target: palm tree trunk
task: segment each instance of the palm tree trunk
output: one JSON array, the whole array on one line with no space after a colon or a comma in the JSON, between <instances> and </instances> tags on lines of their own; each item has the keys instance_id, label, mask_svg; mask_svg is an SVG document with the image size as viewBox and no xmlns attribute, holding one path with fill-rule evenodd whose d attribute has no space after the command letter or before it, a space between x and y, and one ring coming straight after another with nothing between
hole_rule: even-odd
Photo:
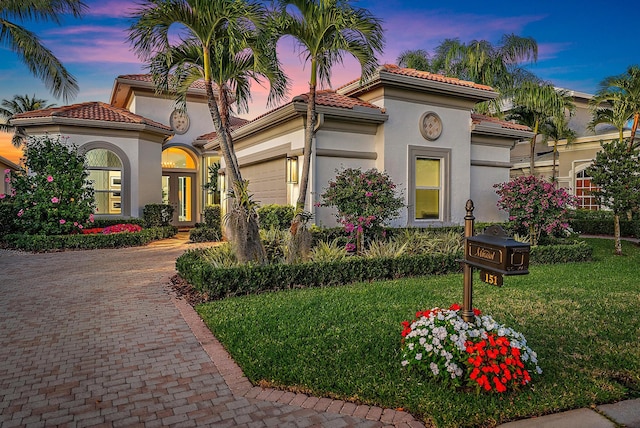
<instances>
[{"instance_id":1,"label":"palm tree trunk","mask_svg":"<svg viewBox=\"0 0 640 428\"><path fill-rule=\"evenodd\" d=\"M619 216L618 214L614 214L614 232L615 250L615 254L618 255L622 255L622 251L620 235L621 235L620 226Z\"/></svg>"},{"instance_id":2,"label":"palm tree trunk","mask_svg":"<svg viewBox=\"0 0 640 428\"><path fill-rule=\"evenodd\" d=\"M538 121L536 120L533 131L534 133L533 137L531 138L530 145L530 175L533 176L535 175L535 151L536 141L538 133Z\"/></svg>"},{"instance_id":3,"label":"palm tree trunk","mask_svg":"<svg viewBox=\"0 0 640 428\"><path fill-rule=\"evenodd\" d=\"M629 140L628 150L626 151L630 152L633 150L635 139L635 137L640 119L640 112L636 112L634 115L634 119Z\"/></svg>"},{"instance_id":4,"label":"palm tree trunk","mask_svg":"<svg viewBox=\"0 0 640 428\"><path fill-rule=\"evenodd\" d=\"M552 182L554 185L555 187L556 183L556 171L557 151L557 141L558 140L554 141L553 159L552 176Z\"/></svg>"},{"instance_id":5,"label":"palm tree trunk","mask_svg":"<svg viewBox=\"0 0 640 428\"><path fill-rule=\"evenodd\" d=\"M307 109L307 120L305 132L305 139L303 157L303 165L299 188L299 193L296 205L296 211L298 212L304 210L306 202L306 198L308 191L308 187L313 139L316 120L315 102L316 94L316 89L315 85L310 84L310 88Z\"/></svg>"}]
</instances>

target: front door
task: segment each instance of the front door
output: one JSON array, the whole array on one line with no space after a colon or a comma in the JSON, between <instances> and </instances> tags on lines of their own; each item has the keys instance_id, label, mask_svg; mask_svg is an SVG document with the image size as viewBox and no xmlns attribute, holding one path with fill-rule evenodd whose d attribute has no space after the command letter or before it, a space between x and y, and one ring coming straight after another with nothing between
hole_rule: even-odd
<instances>
[{"instance_id":1,"label":"front door","mask_svg":"<svg viewBox=\"0 0 640 428\"><path fill-rule=\"evenodd\" d=\"M162 177L163 203L171 205L174 209L172 225L179 227L192 227L195 223L195 215L196 197L195 191L196 173L174 172L164 172Z\"/></svg>"}]
</instances>

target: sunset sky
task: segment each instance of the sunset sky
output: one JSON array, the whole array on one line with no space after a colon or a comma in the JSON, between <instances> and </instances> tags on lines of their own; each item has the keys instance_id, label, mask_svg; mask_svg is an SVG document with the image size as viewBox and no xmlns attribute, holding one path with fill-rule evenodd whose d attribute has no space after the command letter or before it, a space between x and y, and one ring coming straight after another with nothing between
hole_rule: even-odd
<instances>
[{"instance_id":1,"label":"sunset sky","mask_svg":"<svg viewBox=\"0 0 640 428\"><path fill-rule=\"evenodd\" d=\"M394 63L401 52L408 49L424 49L430 52L445 38L458 38L464 42L481 38L496 44L502 35L509 33L535 38L539 46L539 61L528 68L542 78L560 87L593 94L602 78L624 72L629 65L640 63L640 51L637 47L637 28L635 14L628 2L617 0L601 2L567 0L518 2L482 2L465 0L434 2L391 0L362 0L353 3L359 7L367 8L384 23L386 46L379 63ZM108 102L114 79L119 75L145 72L144 67L131 51L127 41L128 15L137 2L124 0L84 0L90 9L82 19L64 19L62 26L39 23L22 23L37 34L45 44L67 67L79 82L80 92L73 102L98 101ZM0 99L10 99L17 94L35 95L58 105L64 105L64 101L55 99L6 46L0 45ZM293 86L289 98L306 91L309 70L303 66L291 40L286 38L279 43L278 52ZM336 87L360 76L357 64L351 60L333 69L332 84ZM255 85L250 112L243 117L252 118L266 111L266 89ZM0 154L16 162L19 154L7 151L7 135L0 136Z\"/></svg>"}]
</instances>

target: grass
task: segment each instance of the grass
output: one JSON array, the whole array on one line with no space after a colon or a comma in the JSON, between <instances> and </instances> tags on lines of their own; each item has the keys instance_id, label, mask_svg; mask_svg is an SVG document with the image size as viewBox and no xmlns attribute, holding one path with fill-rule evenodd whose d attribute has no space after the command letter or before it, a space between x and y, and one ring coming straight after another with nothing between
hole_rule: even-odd
<instances>
[{"instance_id":1,"label":"grass","mask_svg":"<svg viewBox=\"0 0 640 428\"><path fill-rule=\"evenodd\" d=\"M640 285L637 276L640 259L640 248L624 242L625 257L612 256L613 242L594 238L588 241L594 248L594 262L531 266L529 275L505 277L502 289L474 280L474 305L500 322L524 334L530 347L537 352L544 374L534 377L532 385L517 394L487 395L449 390L434 381L409 375L400 365L400 321L411 319L416 310L462 302L462 274L358 284L341 287L284 291L229 299L200 305L197 309L210 328L253 382L373 405L405 409L428 424L439 427L492 426L508 421L640 396Z\"/></svg>"}]
</instances>

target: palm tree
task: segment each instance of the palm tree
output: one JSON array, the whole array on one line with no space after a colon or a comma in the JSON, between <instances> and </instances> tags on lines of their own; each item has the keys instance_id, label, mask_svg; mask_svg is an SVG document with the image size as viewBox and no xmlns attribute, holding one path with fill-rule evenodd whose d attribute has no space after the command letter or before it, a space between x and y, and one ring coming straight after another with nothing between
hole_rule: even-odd
<instances>
[{"instance_id":1,"label":"palm tree","mask_svg":"<svg viewBox=\"0 0 640 428\"><path fill-rule=\"evenodd\" d=\"M21 113L54 107L56 104L48 104L48 101L44 99L36 98L35 93L32 98L27 94L23 96L15 94L12 100L3 99L0 103L0 118L3 122L0 125L0 131L7 132L13 132L12 143L15 147L20 147L23 142L23 136L20 128L18 128L9 124L9 119L16 114Z\"/></svg>"},{"instance_id":2,"label":"palm tree","mask_svg":"<svg viewBox=\"0 0 640 428\"><path fill-rule=\"evenodd\" d=\"M587 128L593 132L595 132L598 125L603 124L609 124L614 126L618 130L619 140L622 143L624 130L629 120L633 117L633 113L624 102L609 102L610 107L603 107L594 103L592 99L592 120L588 123Z\"/></svg>"},{"instance_id":3,"label":"palm tree","mask_svg":"<svg viewBox=\"0 0 640 428\"><path fill-rule=\"evenodd\" d=\"M523 83L517 88L513 97L513 103L516 107L511 110L507 116L507 120L514 120L519 123L530 127L533 131L533 135L530 141L530 174L535 176L535 147L537 138L541 133L541 128L544 124L549 122L557 124L562 123L568 111L570 114L575 108L572 98L568 92L564 90L556 89L552 84L530 80Z\"/></svg>"},{"instance_id":4,"label":"palm tree","mask_svg":"<svg viewBox=\"0 0 640 428\"><path fill-rule=\"evenodd\" d=\"M412 61L409 67L417 66L422 67L417 69L441 74L490 86L497 90L500 94L499 98L488 103L482 103L476 106L475 111L500 115L502 102L513 95L515 87L519 86L521 82L532 79L531 73L522 68L520 64L527 61L537 62L538 47L535 39L508 34L503 36L499 43L495 46L486 40L474 40L466 44L457 39L446 39L435 49L435 53L431 58L425 50L406 51L396 60L400 63L408 64L404 56L408 53L408 58Z\"/></svg>"},{"instance_id":5,"label":"palm tree","mask_svg":"<svg viewBox=\"0 0 640 428\"><path fill-rule=\"evenodd\" d=\"M431 62L431 58L428 52L419 48L418 50L407 50L402 52L398 57L396 61L400 67L406 68L417 69L415 70L434 72Z\"/></svg>"},{"instance_id":6,"label":"palm tree","mask_svg":"<svg viewBox=\"0 0 640 428\"><path fill-rule=\"evenodd\" d=\"M607 102L617 114L629 113L628 119L633 119L630 137L628 147L628 152L634 148L636 132L640 121L640 66L633 65L628 67L626 72L620 75L607 77L600 83L600 87L592 101L592 105L597 106Z\"/></svg>"},{"instance_id":7,"label":"palm tree","mask_svg":"<svg viewBox=\"0 0 640 428\"><path fill-rule=\"evenodd\" d=\"M61 97L66 101L75 97L78 91L78 86L75 79L49 49L41 43L36 34L17 24L22 20L31 20L53 22L60 25L61 20L60 15L71 14L75 17L80 17L87 7L81 0L41 0L35 1L13 0L2 0L0 8L0 42L15 52L29 69L31 73L43 81L45 85L56 98Z\"/></svg>"},{"instance_id":8,"label":"palm tree","mask_svg":"<svg viewBox=\"0 0 640 428\"><path fill-rule=\"evenodd\" d=\"M553 151L552 182L555 184L557 180L556 165L558 151L557 147L559 140L566 139L568 144L574 142L577 136L576 132L568 127L568 117L564 116L561 118L556 118L556 120L551 120L544 123L541 127L540 132L544 139L544 143L550 140L554 142Z\"/></svg>"},{"instance_id":9,"label":"palm tree","mask_svg":"<svg viewBox=\"0 0 640 428\"><path fill-rule=\"evenodd\" d=\"M279 68L275 54L275 38L267 33L258 33L267 27L265 23L266 11L260 4L238 0L144 0L132 16L135 20L129 30L129 39L138 55L148 62L157 90L174 93L179 107L186 110L186 97L188 89L196 80L203 79L208 101L208 106L226 166L226 173L234 193L234 208L230 213L240 214L229 222L232 232L231 237L239 260L263 262L265 258L263 248L259 238L256 208L248 192L247 183L243 181L234 149L229 124L231 106L234 101L240 111L247 110L250 97L250 82L262 76L270 80L270 101L274 101L285 95L286 81ZM173 27L182 32L175 45L171 45L169 33Z\"/></svg>"},{"instance_id":10,"label":"palm tree","mask_svg":"<svg viewBox=\"0 0 640 428\"><path fill-rule=\"evenodd\" d=\"M346 0L279 0L280 12L280 33L293 37L310 68L309 91L307 107L303 164L299 187L299 196L296 203L296 213L291 230L294 236L304 219L313 139L316 131L316 92L318 84L330 86L331 69L333 65L342 63L346 54L351 55L360 62L363 80L372 75L378 65L376 54L382 52L384 41L381 21L364 9L352 7ZM289 6L296 9L289 13Z\"/></svg>"}]
</instances>

